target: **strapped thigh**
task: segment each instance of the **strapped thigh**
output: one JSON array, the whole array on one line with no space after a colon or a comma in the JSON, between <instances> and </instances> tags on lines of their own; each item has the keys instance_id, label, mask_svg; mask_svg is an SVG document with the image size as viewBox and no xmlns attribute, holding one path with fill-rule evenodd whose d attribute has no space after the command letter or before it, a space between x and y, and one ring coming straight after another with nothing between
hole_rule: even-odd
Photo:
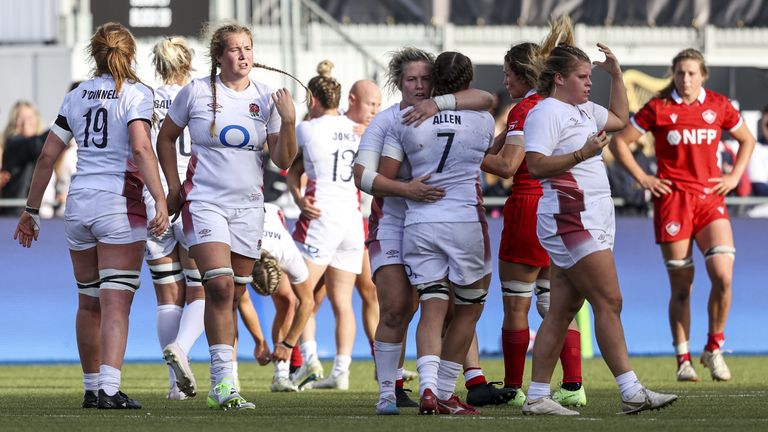
<instances>
[{"instance_id":1,"label":"strapped thigh","mask_svg":"<svg viewBox=\"0 0 768 432\"><path fill-rule=\"evenodd\" d=\"M533 296L532 295L534 290L535 283L530 283L512 280L507 281L501 281L502 295L505 297L513 296L529 298Z\"/></svg>"},{"instance_id":2,"label":"strapped thigh","mask_svg":"<svg viewBox=\"0 0 768 432\"><path fill-rule=\"evenodd\" d=\"M225 276L234 278L234 272L232 268L226 267L219 267L221 268L216 268L206 271L202 278L202 283L205 284L211 280L218 277Z\"/></svg>"},{"instance_id":3,"label":"strapped thigh","mask_svg":"<svg viewBox=\"0 0 768 432\"><path fill-rule=\"evenodd\" d=\"M99 273L101 280L100 289L126 290L135 293L140 286L140 271L136 270L114 269L100 269Z\"/></svg>"},{"instance_id":4,"label":"strapped thigh","mask_svg":"<svg viewBox=\"0 0 768 432\"><path fill-rule=\"evenodd\" d=\"M415 287L418 293L420 301L425 301L431 299L449 300L450 294L449 288L445 280L439 280L441 281L430 282L416 285Z\"/></svg>"},{"instance_id":5,"label":"strapped thigh","mask_svg":"<svg viewBox=\"0 0 768 432\"><path fill-rule=\"evenodd\" d=\"M705 251L704 256L706 261L712 258L716 255L728 255L735 259L736 248L730 246L722 245L718 245L710 248Z\"/></svg>"},{"instance_id":6,"label":"strapped thigh","mask_svg":"<svg viewBox=\"0 0 768 432\"><path fill-rule=\"evenodd\" d=\"M183 279L184 275L179 262L171 262L173 263L168 263L149 265L151 276L154 283L160 285L173 283Z\"/></svg>"},{"instance_id":7,"label":"strapped thigh","mask_svg":"<svg viewBox=\"0 0 768 432\"><path fill-rule=\"evenodd\" d=\"M454 287L454 303L457 305L461 305L484 304L488 291L482 288L462 288Z\"/></svg>"},{"instance_id":8,"label":"strapped thigh","mask_svg":"<svg viewBox=\"0 0 768 432\"><path fill-rule=\"evenodd\" d=\"M694 264L692 256L687 257L682 259L673 259L665 260L665 265L668 270L675 270L685 268L690 268L694 267Z\"/></svg>"},{"instance_id":9,"label":"strapped thigh","mask_svg":"<svg viewBox=\"0 0 768 432\"><path fill-rule=\"evenodd\" d=\"M83 283L84 282L76 281L78 289L78 293L81 294L92 297L97 298L99 297L99 289L101 282L100 278L92 281Z\"/></svg>"}]
</instances>

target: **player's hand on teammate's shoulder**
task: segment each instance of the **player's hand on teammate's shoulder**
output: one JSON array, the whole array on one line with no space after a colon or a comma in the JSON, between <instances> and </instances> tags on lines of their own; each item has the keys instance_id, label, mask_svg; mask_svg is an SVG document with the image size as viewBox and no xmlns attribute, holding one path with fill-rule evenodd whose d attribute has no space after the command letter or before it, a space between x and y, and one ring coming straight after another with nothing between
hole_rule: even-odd
<instances>
[{"instance_id":1,"label":"player's hand on teammate's shoulder","mask_svg":"<svg viewBox=\"0 0 768 432\"><path fill-rule=\"evenodd\" d=\"M406 125L412 125L417 128L423 121L437 114L439 110L435 101L431 98L422 100L413 105L412 109L406 111L402 116L402 122Z\"/></svg>"}]
</instances>

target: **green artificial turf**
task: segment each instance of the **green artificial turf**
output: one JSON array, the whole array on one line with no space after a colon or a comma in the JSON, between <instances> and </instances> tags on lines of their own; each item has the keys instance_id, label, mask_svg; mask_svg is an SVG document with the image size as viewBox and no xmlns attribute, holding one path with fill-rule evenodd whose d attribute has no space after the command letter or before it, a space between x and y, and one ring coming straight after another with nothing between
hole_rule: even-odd
<instances>
[{"instance_id":1,"label":"green artificial turf","mask_svg":"<svg viewBox=\"0 0 768 432\"><path fill-rule=\"evenodd\" d=\"M160 431L217 430L346 431L452 431L457 430L510 431L584 431L668 430L678 432L712 430L768 430L768 363L766 357L727 357L734 379L726 383L712 383L706 369L696 365L702 381L697 383L676 383L674 358L638 357L632 359L633 367L643 383L653 390L677 393L681 398L668 409L642 413L636 416L619 416L619 395L614 381L602 359L585 360L583 370L589 406L579 409L582 417L572 418L523 417L519 409L508 406L483 407L481 416L416 416L416 409L403 409L400 416L378 417L374 415L374 405L378 394L371 361L353 361L349 391L331 391L311 390L299 393L270 393L269 387L273 370L271 366L261 367L250 361L241 361L239 366L243 397L257 404L257 410L242 412L221 412L209 410L205 402L208 380L208 364L193 363L201 394L189 401L169 401L165 399L168 381L166 367L161 363L124 365L122 390L143 404L145 409L104 411L79 408L82 397L81 373L78 365L0 365L0 431L65 431L156 430ZM488 379L501 379L504 373L501 359L484 359L482 363ZM418 383L409 383L413 397L418 395ZM456 389L463 398L465 392L461 378ZM530 375L530 362L526 367L526 380ZM555 386L560 373L557 369L554 380ZM415 369L411 361L405 366Z\"/></svg>"}]
</instances>

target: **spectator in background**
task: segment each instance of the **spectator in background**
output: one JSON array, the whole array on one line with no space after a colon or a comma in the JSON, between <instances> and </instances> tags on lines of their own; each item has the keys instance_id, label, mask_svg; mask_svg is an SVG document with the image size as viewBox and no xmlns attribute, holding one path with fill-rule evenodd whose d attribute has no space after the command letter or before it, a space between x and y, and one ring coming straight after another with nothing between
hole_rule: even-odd
<instances>
[{"instance_id":1,"label":"spectator in background","mask_svg":"<svg viewBox=\"0 0 768 432\"><path fill-rule=\"evenodd\" d=\"M18 198L26 198L36 161L41 152L47 133L37 108L30 102L25 100L18 100L10 111L8 122L0 139L0 154L2 154L2 171L0 171L0 197L9 199ZM5 208L2 213L17 215L21 213L19 208ZM51 191L46 191L46 198L47 202Z\"/></svg>"},{"instance_id":2,"label":"spectator in background","mask_svg":"<svg viewBox=\"0 0 768 432\"><path fill-rule=\"evenodd\" d=\"M747 171L752 188L752 194L756 196L768 196L768 105L761 110L761 116L758 127L759 135L758 145L755 148L749 163Z\"/></svg>"},{"instance_id":3,"label":"spectator in background","mask_svg":"<svg viewBox=\"0 0 768 432\"><path fill-rule=\"evenodd\" d=\"M624 206L617 206L616 211L618 215L629 216L645 216L649 215L651 194L639 184L621 164L617 163L609 163L607 167L612 196L616 198L621 198L624 202ZM645 138L642 138L630 145L631 154L638 165L642 167L645 172L655 173L657 169L655 157L646 155L645 150L647 143ZM609 152L605 151L606 156Z\"/></svg>"}]
</instances>

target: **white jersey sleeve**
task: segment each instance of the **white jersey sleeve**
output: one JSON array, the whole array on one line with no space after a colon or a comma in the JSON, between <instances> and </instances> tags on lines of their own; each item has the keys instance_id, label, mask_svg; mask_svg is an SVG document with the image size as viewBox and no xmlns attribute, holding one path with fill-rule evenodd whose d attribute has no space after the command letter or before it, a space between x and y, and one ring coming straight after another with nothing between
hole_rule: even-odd
<instances>
[{"instance_id":1,"label":"white jersey sleeve","mask_svg":"<svg viewBox=\"0 0 768 432\"><path fill-rule=\"evenodd\" d=\"M71 190L87 188L107 191L137 199L142 195L143 183L133 162L128 130L128 125L134 121L143 121L151 124L153 101L152 89L143 84L125 81L120 91L116 90L115 82L110 75L101 75L82 83L66 96L56 123L60 127L70 131L77 144L77 167L70 186Z\"/></svg>"},{"instance_id":2,"label":"white jersey sleeve","mask_svg":"<svg viewBox=\"0 0 768 432\"><path fill-rule=\"evenodd\" d=\"M559 140L560 130L559 117L554 115L548 115L546 111L538 110L534 107L529 113L525 120L524 130L525 152L536 152L548 156L552 155L553 151Z\"/></svg>"}]
</instances>

